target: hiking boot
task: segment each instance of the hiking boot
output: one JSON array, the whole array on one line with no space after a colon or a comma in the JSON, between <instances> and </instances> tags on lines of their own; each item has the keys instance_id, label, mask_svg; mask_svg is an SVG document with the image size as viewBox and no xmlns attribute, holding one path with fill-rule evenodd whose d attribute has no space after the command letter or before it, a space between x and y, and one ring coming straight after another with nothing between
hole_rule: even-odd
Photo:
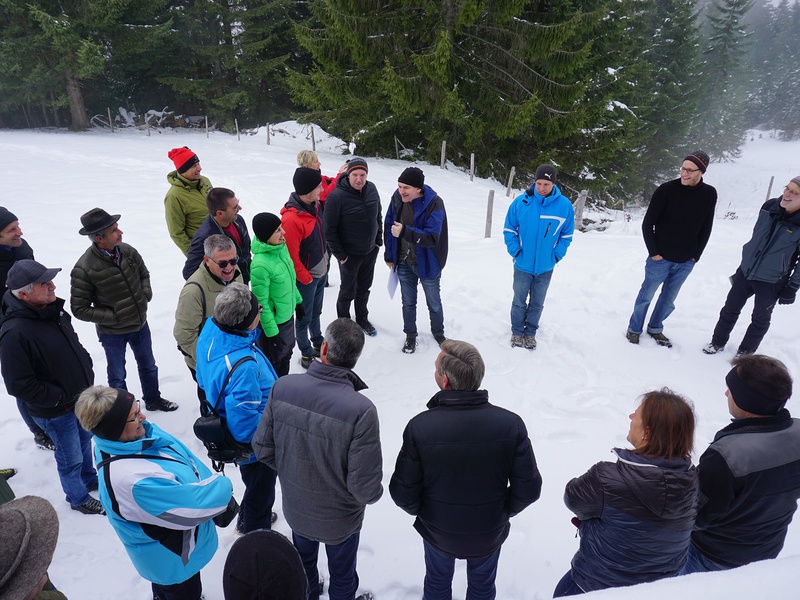
<instances>
[{"instance_id":1,"label":"hiking boot","mask_svg":"<svg viewBox=\"0 0 800 600\"><path fill-rule=\"evenodd\" d=\"M307 370L311 364L315 361L315 357L313 356L306 356L302 355L300 360L300 364L302 368Z\"/></svg>"},{"instance_id":2,"label":"hiking boot","mask_svg":"<svg viewBox=\"0 0 800 600\"><path fill-rule=\"evenodd\" d=\"M271 525L274 525L276 522L278 518L278 516L275 512L271 512Z\"/></svg>"},{"instance_id":3,"label":"hiking boot","mask_svg":"<svg viewBox=\"0 0 800 600\"><path fill-rule=\"evenodd\" d=\"M744 356L751 355L755 352L753 351L742 349L740 348L737 352L735 356L737 358Z\"/></svg>"},{"instance_id":4,"label":"hiking boot","mask_svg":"<svg viewBox=\"0 0 800 600\"><path fill-rule=\"evenodd\" d=\"M377 332L375 328L368 320L364 319L365 320L357 321L357 323L362 329L367 336L373 337L377 335Z\"/></svg>"},{"instance_id":5,"label":"hiking boot","mask_svg":"<svg viewBox=\"0 0 800 600\"><path fill-rule=\"evenodd\" d=\"M374 595L370 592L365 592L356 597L356 600L374 600Z\"/></svg>"},{"instance_id":6,"label":"hiking boot","mask_svg":"<svg viewBox=\"0 0 800 600\"><path fill-rule=\"evenodd\" d=\"M71 506L72 509L81 513L89 515L95 514L100 515L104 515L106 514L101 504L96 498L91 498L81 505L77 506Z\"/></svg>"},{"instance_id":7,"label":"hiking boot","mask_svg":"<svg viewBox=\"0 0 800 600\"><path fill-rule=\"evenodd\" d=\"M158 398L151 401L145 401L146 410L151 412L156 411L170 412L174 411L178 409L179 405L175 403L162 398Z\"/></svg>"},{"instance_id":8,"label":"hiking boot","mask_svg":"<svg viewBox=\"0 0 800 600\"><path fill-rule=\"evenodd\" d=\"M671 341L662 333L652 333L648 332L648 334L651 338L655 340L658 345L668 348L672 347Z\"/></svg>"},{"instance_id":9,"label":"hiking boot","mask_svg":"<svg viewBox=\"0 0 800 600\"><path fill-rule=\"evenodd\" d=\"M235 532L240 535L244 535L243 516L243 511L240 510L237 516L237 519L235 527Z\"/></svg>"},{"instance_id":10,"label":"hiking boot","mask_svg":"<svg viewBox=\"0 0 800 600\"><path fill-rule=\"evenodd\" d=\"M706 355L712 355L720 352L724 350L725 346L717 346L711 342L706 345L702 350Z\"/></svg>"},{"instance_id":11,"label":"hiking boot","mask_svg":"<svg viewBox=\"0 0 800 600\"><path fill-rule=\"evenodd\" d=\"M433 336L438 345L441 345L447 339L444 335L443 332L441 333L434 333Z\"/></svg>"},{"instance_id":12,"label":"hiking boot","mask_svg":"<svg viewBox=\"0 0 800 600\"><path fill-rule=\"evenodd\" d=\"M402 348L402 353L410 354L414 353L417 346L417 339L415 335L407 334L405 342Z\"/></svg>"},{"instance_id":13,"label":"hiking boot","mask_svg":"<svg viewBox=\"0 0 800 600\"><path fill-rule=\"evenodd\" d=\"M627 331L626 334L626 339L632 344L637 344L638 346L640 339L640 334L635 332Z\"/></svg>"},{"instance_id":14,"label":"hiking boot","mask_svg":"<svg viewBox=\"0 0 800 600\"><path fill-rule=\"evenodd\" d=\"M320 355L321 347L314 346L312 345L313 356L317 358L320 358L321 354Z\"/></svg>"},{"instance_id":15,"label":"hiking boot","mask_svg":"<svg viewBox=\"0 0 800 600\"><path fill-rule=\"evenodd\" d=\"M13 468L4 468L0 470L0 479L7 480L11 478L17 474L17 469Z\"/></svg>"},{"instance_id":16,"label":"hiking boot","mask_svg":"<svg viewBox=\"0 0 800 600\"><path fill-rule=\"evenodd\" d=\"M512 335L511 338L510 343L512 348L517 347L523 347L523 336L521 335Z\"/></svg>"},{"instance_id":17,"label":"hiking boot","mask_svg":"<svg viewBox=\"0 0 800 600\"><path fill-rule=\"evenodd\" d=\"M46 450L55 451L56 448L54 443L48 435L44 431L40 431L34 434L34 439L35 443L38 448Z\"/></svg>"},{"instance_id":18,"label":"hiking boot","mask_svg":"<svg viewBox=\"0 0 800 600\"><path fill-rule=\"evenodd\" d=\"M523 338L523 347L526 349L532 350L536 349L537 345L536 339L534 336L525 335Z\"/></svg>"}]
</instances>

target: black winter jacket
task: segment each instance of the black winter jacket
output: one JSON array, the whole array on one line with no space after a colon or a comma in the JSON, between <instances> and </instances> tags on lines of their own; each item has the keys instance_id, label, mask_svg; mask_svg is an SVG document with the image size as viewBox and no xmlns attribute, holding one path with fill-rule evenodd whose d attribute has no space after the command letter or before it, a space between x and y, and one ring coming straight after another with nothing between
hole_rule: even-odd
<instances>
[{"instance_id":1,"label":"black winter jacket","mask_svg":"<svg viewBox=\"0 0 800 600\"><path fill-rule=\"evenodd\" d=\"M689 460L651 460L627 450L614 449L619 461L597 463L585 474L570 481L565 488L564 503L579 519L580 548L571 561L574 582L585 592L614 587L628 586L678 575L687 559L691 533L698 507L698 474Z\"/></svg>"},{"instance_id":2,"label":"black winter jacket","mask_svg":"<svg viewBox=\"0 0 800 600\"><path fill-rule=\"evenodd\" d=\"M5 289L8 272L16 261L24 259L34 259L34 255L33 250L23 238L21 246L14 248L0 246L0 295Z\"/></svg>"},{"instance_id":3,"label":"black winter jacket","mask_svg":"<svg viewBox=\"0 0 800 600\"><path fill-rule=\"evenodd\" d=\"M777 557L782 548L800 496L800 421L791 418L790 412L784 409L774 417L737 419L717 433L713 442L700 458L698 466L702 505L698 514L695 530L692 534L692 543L703 554L721 566L729 568L741 566L753 562Z\"/></svg>"},{"instance_id":4,"label":"black winter jacket","mask_svg":"<svg viewBox=\"0 0 800 600\"><path fill-rule=\"evenodd\" d=\"M495 551L507 538L510 528L509 518L520 512L540 497L542 480L524 422L517 414L488 403L488 391L447 391L438 392L428 403L428 410L411 419L403 433L403 443L389 487L392 498L399 507L417 517L414 526L423 538L442 551L460 558L482 557Z\"/></svg>"},{"instance_id":5,"label":"black winter jacket","mask_svg":"<svg viewBox=\"0 0 800 600\"><path fill-rule=\"evenodd\" d=\"M242 241L241 246L209 215L203 222L198 230L193 236L182 273L185 280L189 279L203 262L204 252L204 242L209 236L217 234L225 235L233 241L239 260L237 265L241 273L243 283L248 284L250 280L251 248L251 239L244 219L239 214L233 222Z\"/></svg>"},{"instance_id":6,"label":"black winter jacket","mask_svg":"<svg viewBox=\"0 0 800 600\"><path fill-rule=\"evenodd\" d=\"M15 297L7 290L2 301L3 324L0 328L0 365L8 393L26 403L34 417L55 418L72 411L78 394L94 383L91 357L80 343L71 323L71 318L64 308L64 299L58 299L41 310L37 310Z\"/></svg>"},{"instance_id":7,"label":"black winter jacket","mask_svg":"<svg viewBox=\"0 0 800 600\"><path fill-rule=\"evenodd\" d=\"M382 246L383 240L380 197L375 184L368 180L360 192L350 186L348 177L340 177L335 188L327 198L323 216L325 238L332 254L340 261L345 260L349 255L366 256L377 246Z\"/></svg>"},{"instance_id":8,"label":"black winter jacket","mask_svg":"<svg viewBox=\"0 0 800 600\"><path fill-rule=\"evenodd\" d=\"M741 269L746 279L773 283L777 283L786 277L788 284L794 291L800 289L800 271L796 268L800 251L800 211L790 214L780 206L781 197L767 201L761 208L751 238L743 247Z\"/></svg>"}]
</instances>

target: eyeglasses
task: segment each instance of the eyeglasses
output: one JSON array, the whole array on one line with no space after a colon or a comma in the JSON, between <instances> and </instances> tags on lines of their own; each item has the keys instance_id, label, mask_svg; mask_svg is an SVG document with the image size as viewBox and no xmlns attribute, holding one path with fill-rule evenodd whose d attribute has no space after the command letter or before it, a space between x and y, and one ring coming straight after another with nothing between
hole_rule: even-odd
<instances>
[{"instance_id":1,"label":"eyeglasses","mask_svg":"<svg viewBox=\"0 0 800 600\"><path fill-rule=\"evenodd\" d=\"M136 401L137 405L137 409L134 413L133 417L130 419L126 420L126 423L130 423L137 422L139 418L141 412L140 407L140 401L138 400Z\"/></svg>"},{"instance_id":2,"label":"eyeglasses","mask_svg":"<svg viewBox=\"0 0 800 600\"><path fill-rule=\"evenodd\" d=\"M784 195L789 195L795 197L800 197L800 191L797 191L790 189L787 185L784 189Z\"/></svg>"},{"instance_id":3,"label":"eyeglasses","mask_svg":"<svg viewBox=\"0 0 800 600\"><path fill-rule=\"evenodd\" d=\"M239 260L238 257L234 257L233 259L220 261L218 262L213 259L209 257L209 259L216 264L222 269L224 269L229 266L236 266Z\"/></svg>"},{"instance_id":4,"label":"eyeglasses","mask_svg":"<svg viewBox=\"0 0 800 600\"><path fill-rule=\"evenodd\" d=\"M701 169L697 168L698 169L692 169L681 166L680 168L680 172L684 172L688 174L692 174L697 172Z\"/></svg>"}]
</instances>

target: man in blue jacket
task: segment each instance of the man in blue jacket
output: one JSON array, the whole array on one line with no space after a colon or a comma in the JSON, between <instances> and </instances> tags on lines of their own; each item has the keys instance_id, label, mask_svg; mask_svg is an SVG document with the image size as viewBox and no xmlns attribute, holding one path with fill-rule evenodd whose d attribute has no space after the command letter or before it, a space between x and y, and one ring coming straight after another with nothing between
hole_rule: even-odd
<instances>
[{"instance_id":1,"label":"man in blue jacket","mask_svg":"<svg viewBox=\"0 0 800 600\"><path fill-rule=\"evenodd\" d=\"M406 338L402 351L409 354L415 351L417 344L416 309L418 283L421 281L430 317L431 331L438 345L444 341L444 317L440 293L441 272L445 265L448 251L448 234L447 219L443 201L430 186L425 184L423 171L416 167L409 167L403 171L398 180L398 188L393 194L384 222L385 253L383 258L390 269L395 269L400 283L402 302L403 328Z\"/></svg>"},{"instance_id":2,"label":"man in blue jacket","mask_svg":"<svg viewBox=\"0 0 800 600\"><path fill-rule=\"evenodd\" d=\"M513 300L511 311L511 346L533 350L537 347L536 336L545 298L555 264L564 257L572 240L574 228L574 212L571 202L561 192L556 183L556 170L552 165L542 164L536 169L534 185L513 201L507 213L504 228L505 245L514 262Z\"/></svg>"}]
</instances>

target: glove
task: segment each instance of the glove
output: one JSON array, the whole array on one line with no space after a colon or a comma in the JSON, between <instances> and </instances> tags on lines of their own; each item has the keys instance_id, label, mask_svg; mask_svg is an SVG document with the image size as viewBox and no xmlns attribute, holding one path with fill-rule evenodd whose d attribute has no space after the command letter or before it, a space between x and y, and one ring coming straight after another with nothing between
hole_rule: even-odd
<instances>
[{"instance_id":1,"label":"glove","mask_svg":"<svg viewBox=\"0 0 800 600\"><path fill-rule=\"evenodd\" d=\"M793 304L796 296L797 290L794 289L787 285L783 289L779 295L778 303L782 305L786 305Z\"/></svg>"},{"instance_id":2,"label":"glove","mask_svg":"<svg viewBox=\"0 0 800 600\"><path fill-rule=\"evenodd\" d=\"M295 309L296 317L298 320L302 320L304 317L306 313L304 308L302 304L297 304Z\"/></svg>"},{"instance_id":3,"label":"glove","mask_svg":"<svg viewBox=\"0 0 800 600\"><path fill-rule=\"evenodd\" d=\"M225 510L212 519L216 526L223 528L227 527L237 515L239 511L239 505L234 496L232 496Z\"/></svg>"}]
</instances>

